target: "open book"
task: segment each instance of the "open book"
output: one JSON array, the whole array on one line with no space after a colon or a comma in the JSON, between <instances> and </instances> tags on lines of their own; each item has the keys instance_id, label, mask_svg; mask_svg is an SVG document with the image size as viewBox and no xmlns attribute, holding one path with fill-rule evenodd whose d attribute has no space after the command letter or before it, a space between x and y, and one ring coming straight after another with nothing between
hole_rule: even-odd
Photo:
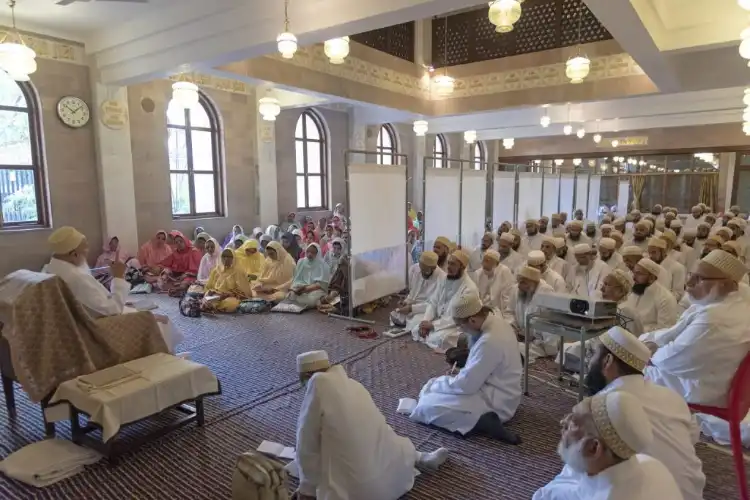
<instances>
[{"instance_id":1,"label":"open book","mask_svg":"<svg viewBox=\"0 0 750 500\"><path fill-rule=\"evenodd\" d=\"M266 454L279 458L291 460L295 459L295 448L291 447L286 447L279 443L264 440L257 449L257 451Z\"/></svg>"}]
</instances>

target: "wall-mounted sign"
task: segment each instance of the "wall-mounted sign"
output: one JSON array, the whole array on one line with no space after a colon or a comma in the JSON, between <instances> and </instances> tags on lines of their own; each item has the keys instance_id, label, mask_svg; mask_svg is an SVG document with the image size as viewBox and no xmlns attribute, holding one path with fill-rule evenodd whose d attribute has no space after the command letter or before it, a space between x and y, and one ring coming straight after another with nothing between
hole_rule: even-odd
<instances>
[{"instance_id":1,"label":"wall-mounted sign","mask_svg":"<svg viewBox=\"0 0 750 500\"><path fill-rule=\"evenodd\" d=\"M100 107L100 120L103 125L113 130L120 130L128 124L128 114L126 106L122 103L115 100L105 100Z\"/></svg>"},{"instance_id":2,"label":"wall-mounted sign","mask_svg":"<svg viewBox=\"0 0 750 500\"><path fill-rule=\"evenodd\" d=\"M648 136L634 136L632 137L605 137L601 142L597 144L597 147L611 148L613 147L623 147L646 146L648 145ZM614 145L615 141L617 141L616 146Z\"/></svg>"}]
</instances>

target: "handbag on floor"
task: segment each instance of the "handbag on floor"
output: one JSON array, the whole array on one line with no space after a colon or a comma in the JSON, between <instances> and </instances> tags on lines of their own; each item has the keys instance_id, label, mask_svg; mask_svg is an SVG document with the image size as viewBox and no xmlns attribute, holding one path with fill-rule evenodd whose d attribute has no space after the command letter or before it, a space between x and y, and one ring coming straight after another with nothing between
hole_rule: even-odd
<instances>
[{"instance_id":1,"label":"handbag on floor","mask_svg":"<svg viewBox=\"0 0 750 500\"><path fill-rule=\"evenodd\" d=\"M238 312L245 314L258 314L266 312L270 310L274 303L261 299L248 299L242 301L239 307Z\"/></svg>"},{"instance_id":2,"label":"handbag on floor","mask_svg":"<svg viewBox=\"0 0 750 500\"><path fill-rule=\"evenodd\" d=\"M179 303L179 307L180 313L184 316L189 317L196 318L201 316L201 298L192 296L185 295L180 299Z\"/></svg>"},{"instance_id":3,"label":"handbag on floor","mask_svg":"<svg viewBox=\"0 0 750 500\"><path fill-rule=\"evenodd\" d=\"M232 478L232 500L289 500L290 495L287 483L287 474L282 464L254 451L250 451L243 454L238 458Z\"/></svg>"}]
</instances>

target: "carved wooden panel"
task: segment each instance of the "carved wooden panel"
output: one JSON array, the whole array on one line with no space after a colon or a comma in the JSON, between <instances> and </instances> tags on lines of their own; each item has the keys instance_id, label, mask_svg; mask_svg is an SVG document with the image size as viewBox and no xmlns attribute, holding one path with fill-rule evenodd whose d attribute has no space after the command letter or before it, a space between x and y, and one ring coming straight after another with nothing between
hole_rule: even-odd
<instances>
[{"instance_id":1,"label":"carved wooden panel","mask_svg":"<svg viewBox=\"0 0 750 500\"><path fill-rule=\"evenodd\" d=\"M510 33L497 33L488 18L488 8L485 4L480 8L434 19L432 25L432 62L437 67L464 64L576 45L579 41L579 11L580 13L580 43L589 43L613 38L581 0L526 0L522 5L522 15ZM446 38L446 19L447 21L447 47L445 43Z\"/></svg>"},{"instance_id":2,"label":"carved wooden panel","mask_svg":"<svg viewBox=\"0 0 750 500\"><path fill-rule=\"evenodd\" d=\"M408 61L414 62L415 58L415 22L408 22L400 24L353 35L349 38L352 40L375 49Z\"/></svg>"}]
</instances>

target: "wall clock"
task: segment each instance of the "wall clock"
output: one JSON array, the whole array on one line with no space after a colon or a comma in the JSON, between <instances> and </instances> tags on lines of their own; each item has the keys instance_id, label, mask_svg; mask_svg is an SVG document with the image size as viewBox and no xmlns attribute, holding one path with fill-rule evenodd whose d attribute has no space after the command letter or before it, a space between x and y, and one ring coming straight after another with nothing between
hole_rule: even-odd
<instances>
[{"instance_id":1,"label":"wall clock","mask_svg":"<svg viewBox=\"0 0 750 500\"><path fill-rule=\"evenodd\" d=\"M72 96L66 96L61 98L57 105L57 112L59 117L64 124L73 128L79 128L85 126L90 119L90 111L88 105L80 98Z\"/></svg>"}]
</instances>

